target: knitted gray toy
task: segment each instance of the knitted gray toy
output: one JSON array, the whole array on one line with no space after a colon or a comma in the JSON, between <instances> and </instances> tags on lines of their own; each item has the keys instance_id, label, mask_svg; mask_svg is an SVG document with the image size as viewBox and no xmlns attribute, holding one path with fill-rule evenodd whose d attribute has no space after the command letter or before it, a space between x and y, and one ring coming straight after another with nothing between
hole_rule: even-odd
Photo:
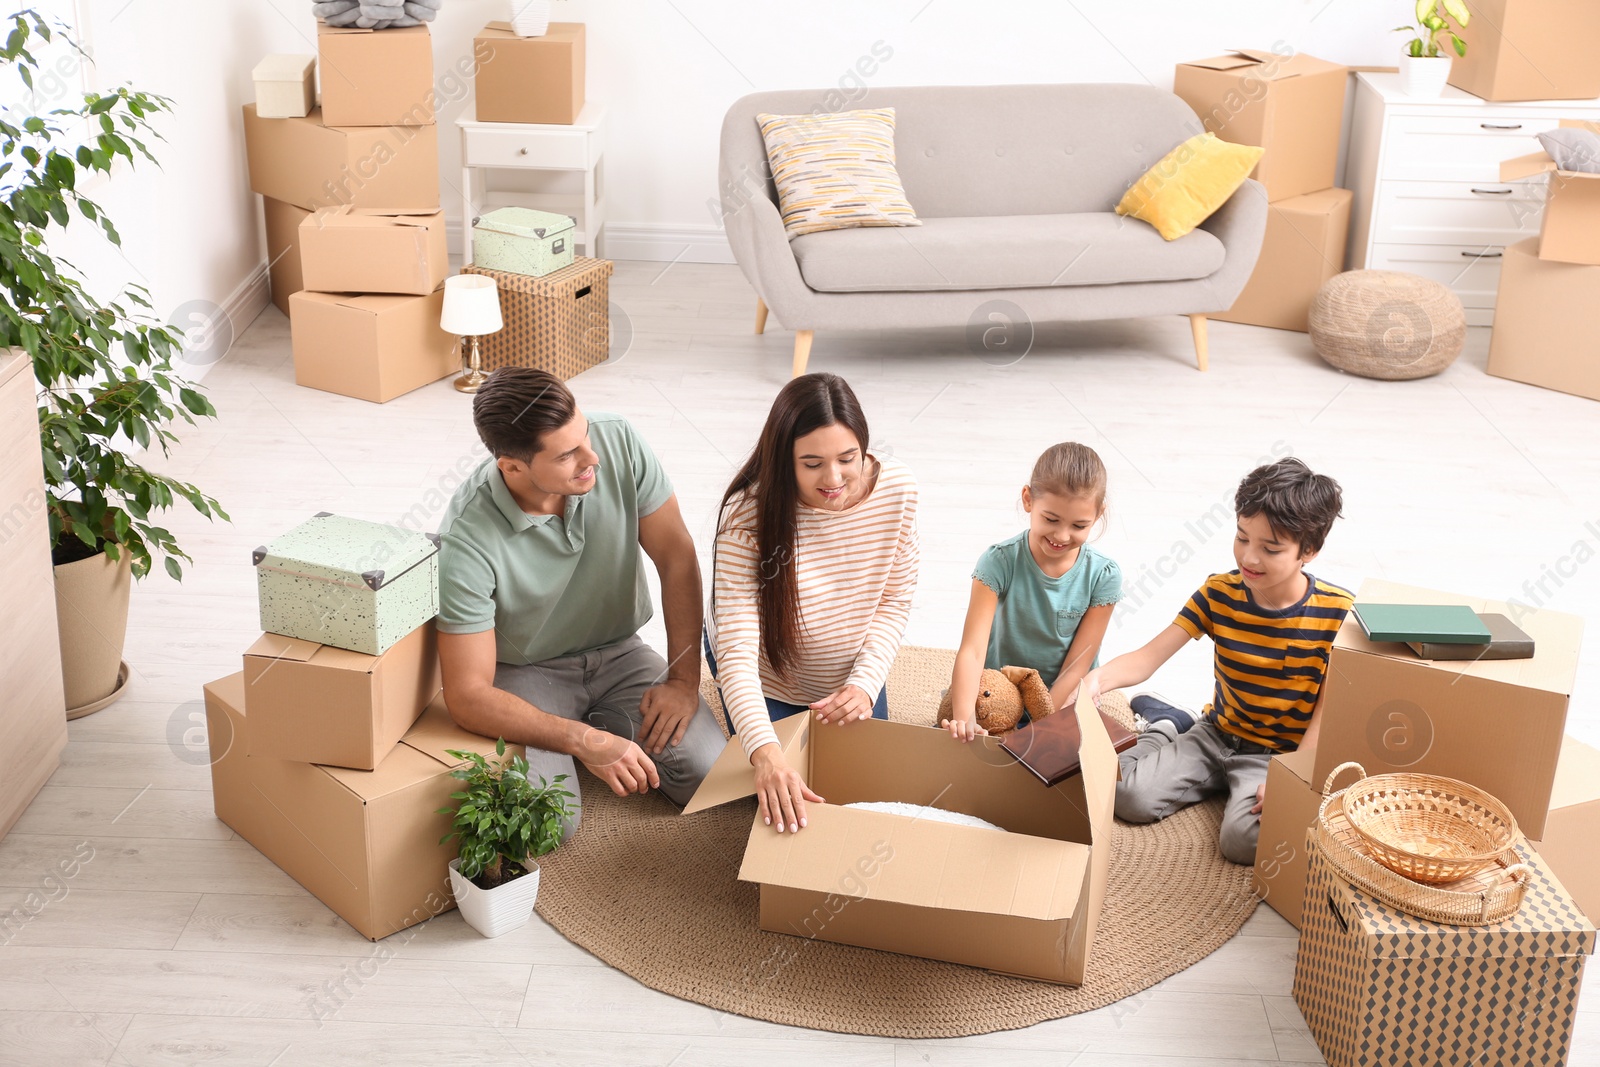
<instances>
[{"instance_id":1,"label":"knitted gray toy","mask_svg":"<svg viewBox=\"0 0 1600 1067\"><path fill-rule=\"evenodd\" d=\"M417 26L434 20L443 0L317 0L313 0L313 14L331 26L376 29Z\"/></svg>"}]
</instances>

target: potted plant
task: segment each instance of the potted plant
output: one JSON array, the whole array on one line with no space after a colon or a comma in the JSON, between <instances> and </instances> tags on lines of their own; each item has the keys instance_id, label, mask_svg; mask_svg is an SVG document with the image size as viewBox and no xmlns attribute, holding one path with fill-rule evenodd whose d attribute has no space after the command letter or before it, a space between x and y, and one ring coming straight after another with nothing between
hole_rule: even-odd
<instances>
[{"instance_id":1,"label":"potted plant","mask_svg":"<svg viewBox=\"0 0 1600 1067\"><path fill-rule=\"evenodd\" d=\"M460 805L438 809L439 814L453 815L452 831L441 839L441 844L459 838L459 857L449 864L449 877L454 897L465 921L485 937L496 937L522 926L530 920L538 889L539 869L536 859L554 849L561 841L573 794L561 785L566 775L534 785L528 778L528 762L522 754L507 758L504 738L497 740L495 751L501 762L493 766L481 753L450 750L450 755L467 762L451 774L466 784L463 790L450 794Z\"/></svg>"},{"instance_id":2,"label":"potted plant","mask_svg":"<svg viewBox=\"0 0 1600 1067\"><path fill-rule=\"evenodd\" d=\"M1458 56L1466 56L1467 45L1456 28L1468 26L1471 16L1464 0L1416 0L1416 25L1399 26L1395 31L1412 33L1413 37L1404 46L1400 60L1400 71L1403 91L1409 96L1435 98L1441 95L1449 77L1452 63L1451 50Z\"/></svg>"},{"instance_id":3,"label":"potted plant","mask_svg":"<svg viewBox=\"0 0 1600 1067\"><path fill-rule=\"evenodd\" d=\"M176 418L215 417L215 409L199 390L175 374L171 357L182 350L182 334L151 316L148 290L130 285L113 302L99 303L75 268L47 252L47 237L77 215L95 225L115 247L121 237L102 209L77 189L84 172L110 173L119 159L132 166L140 156L155 163L142 137L159 137L151 117L171 110L170 100L123 86L108 94L86 93L78 102L39 113L29 100L0 110L0 343L25 350L31 358L39 392L39 417L69 719L99 709L120 696L128 673L121 657L131 579L148 574L155 553L164 554L166 572L181 580L178 558L191 559L152 517L181 497L205 516L228 518L215 501L191 485L150 471L134 460L133 452L157 443L165 453L176 437L167 426ZM6 71L32 92L40 66L28 46L35 37L48 43L55 32L36 12L25 10L11 16L12 28L0 51Z\"/></svg>"}]
</instances>

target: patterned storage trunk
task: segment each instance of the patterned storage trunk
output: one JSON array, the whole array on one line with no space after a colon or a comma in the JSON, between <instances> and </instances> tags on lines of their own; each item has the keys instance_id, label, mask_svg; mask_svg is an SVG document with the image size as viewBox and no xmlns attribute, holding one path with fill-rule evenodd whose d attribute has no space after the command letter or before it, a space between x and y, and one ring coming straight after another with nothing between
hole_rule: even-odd
<instances>
[{"instance_id":1,"label":"patterned storage trunk","mask_svg":"<svg viewBox=\"0 0 1600 1067\"><path fill-rule=\"evenodd\" d=\"M261 626L265 631L376 656L382 653L438 614L438 544L431 536L380 523L338 516L323 512L255 550Z\"/></svg>"},{"instance_id":2,"label":"patterned storage trunk","mask_svg":"<svg viewBox=\"0 0 1600 1067\"><path fill-rule=\"evenodd\" d=\"M1308 835L1309 866L1293 995L1330 1067L1392 1067L1565 1065L1584 966L1595 945L1594 928L1526 842L1517 846L1534 870L1522 907L1511 920L1487 927L1455 927L1429 923L1375 901L1344 882L1316 849L1313 836Z\"/></svg>"},{"instance_id":3,"label":"patterned storage trunk","mask_svg":"<svg viewBox=\"0 0 1600 1067\"><path fill-rule=\"evenodd\" d=\"M608 360L610 345L609 306L609 278L613 270L612 262L580 257L570 267L539 278L472 265L462 268L464 274L480 274L494 278L500 293L503 329L480 338L483 369L489 371L508 365L546 370L565 380Z\"/></svg>"},{"instance_id":4,"label":"patterned storage trunk","mask_svg":"<svg viewBox=\"0 0 1600 1067\"><path fill-rule=\"evenodd\" d=\"M474 220L472 234L472 257L475 264L491 269L533 276L544 276L569 266L574 262L575 221L571 216L521 207L507 207L491 211Z\"/></svg>"}]
</instances>

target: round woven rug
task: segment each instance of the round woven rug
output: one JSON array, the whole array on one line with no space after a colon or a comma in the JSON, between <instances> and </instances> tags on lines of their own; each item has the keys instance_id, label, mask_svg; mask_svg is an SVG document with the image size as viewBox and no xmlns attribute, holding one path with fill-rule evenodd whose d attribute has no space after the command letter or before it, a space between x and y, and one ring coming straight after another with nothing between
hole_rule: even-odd
<instances>
[{"instance_id":1,"label":"round woven rug","mask_svg":"<svg viewBox=\"0 0 1600 1067\"><path fill-rule=\"evenodd\" d=\"M758 930L758 886L737 880L755 809L754 799L684 817L660 795L620 799L585 774L581 828L570 842L544 858L537 912L568 939L652 988L723 1011L782 1024L838 1032L912 1039L964 1036L1017 1028L1107 1005L1137 993L1204 958L1236 934L1256 905L1251 869L1223 861L1217 843L1222 802L1212 799L1149 827L1116 823L1108 891L1083 987L1074 988L992 974L984 970ZM887 682L894 721L931 724L942 690L949 684L952 651L904 646ZM1103 704L1107 712L1132 722L1126 703L1116 694ZM708 679L707 701L721 708Z\"/></svg>"}]
</instances>

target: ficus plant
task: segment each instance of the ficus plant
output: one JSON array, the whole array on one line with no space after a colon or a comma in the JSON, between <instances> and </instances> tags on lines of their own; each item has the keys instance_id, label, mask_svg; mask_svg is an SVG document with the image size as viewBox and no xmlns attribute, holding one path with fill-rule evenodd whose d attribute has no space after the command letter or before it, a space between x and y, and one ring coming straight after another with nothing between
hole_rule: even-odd
<instances>
[{"instance_id":1,"label":"ficus plant","mask_svg":"<svg viewBox=\"0 0 1600 1067\"><path fill-rule=\"evenodd\" d=\"M76 216L97 227L111 245L121 247L120 234L98 204L78 190L81 176L110 173L120 160L131 166L142 159L159 166L145 139L160 139L152 118L173 109L169 99L123 86L105 94L87 93L71 104L33 115L31 104L0 111L0 346L22 348L31 358L39 393L38 411L46 486L45 503L56 564L105 553L115 561L126 551L135 577L145 577L159 553L169 574L181 580L180 559L193 561L152 517L181 498L207 518L229 518L216 501L191 485L149 470L132 456L156 443L165 455L176 438L170 427L179 417L188 423L217 413L200 389L174 372L172 358L183 350L181 333L153 316L148 289L129 284L111 302L98 302L75 267L47 252L46 241L52 230L65 230ZM30 49L60 36L75 50L77 46L30 8L9 16L10 30L0 51L0 65L32 94L41 64Z\"/></svg>"},{"instance_id":2,"label":"ficus plant","mask_svg":"<svg viewBox=\"0 0 1600 1067\"><path fill-rule=\"evenodd\" d=\"M1471 14L1464 0L1417 0L1415 10L1416 24L1397 27L1395 32L1407 32L1416 35L1405 46L1405 54L1415 58L1437 58L1444 54L1446 49L1453 49L1457 56L1466 56L1467 44L1459 35L1457 28L1470 24Z\"/></svg>"},{"instance_id":3,"label":"ficus plant","mask_svg":"<svg viewBox=\"0 0 1600 1067\"><path fill-rule=\"evenodd\" d=\"M492 764L481 753L450 750L450 755L467 763L451 772L452 776L465 783L465 788L450 795L459 805L437 809L439 814L453 815L452 830L441 839L441 844L459 838L460 873L482 889L492 889L528 872L527 860L547 854L561 843L564 821L571 817L574 794L562 786L568 775L558 775L551 783L541 778L536 786L528 779L529 764L523 755L506 756L506 742L501 737L494 748L500 763Z\"/></svg>"}]
</instances>

